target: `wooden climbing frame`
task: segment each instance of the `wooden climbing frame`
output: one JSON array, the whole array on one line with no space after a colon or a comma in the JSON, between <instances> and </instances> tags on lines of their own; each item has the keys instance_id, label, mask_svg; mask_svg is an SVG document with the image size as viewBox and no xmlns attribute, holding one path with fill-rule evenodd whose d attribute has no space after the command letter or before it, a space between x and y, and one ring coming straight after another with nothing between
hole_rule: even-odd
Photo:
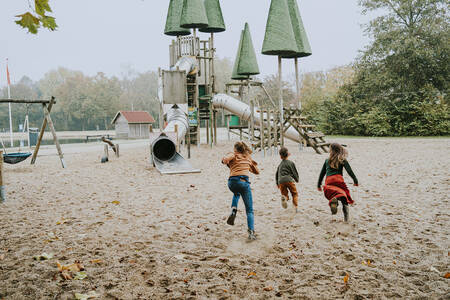
<instances>
[{"instance_id":1,"label":"wooden climbing frame","mask_svg":"<svg viewBox=\"0 0 450 300\"><path fill-rule=\"evenodd\" d=\"M320 154L329 152L330 143L327 143L324 138L326 136L320 132L314 131L315 125L311 125L307 123L307 118L301 115L301 109L290 107L292 108L284 108L284 115L285 116L284 123L284 133L290 128L288 127L293 127L300 135L307 146L312 147L316 153Z\"/></svg>"}]
</instances>

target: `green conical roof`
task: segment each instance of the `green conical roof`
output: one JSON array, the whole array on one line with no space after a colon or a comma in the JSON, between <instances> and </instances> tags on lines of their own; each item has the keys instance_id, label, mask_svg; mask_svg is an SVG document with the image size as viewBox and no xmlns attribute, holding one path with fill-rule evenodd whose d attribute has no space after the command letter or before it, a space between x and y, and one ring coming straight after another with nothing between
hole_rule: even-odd
<instances>
[{"instance_id":1,"label":"green conical roof","mask_svg":"<svg viewBox=\"0 0 450 300\"><path fill-rule=\"evenodd\" d=\"M202 0L184 0L183 5L183 9L182 9L180 26L184 28L202 28L208 26L208 21L204 4Z\"/></svg>"},{"instance_id":2,"label":"green conical roof","mask_svg":"<svg viewBox=\"0 0 450 300\"><path fill-rule=\"evenodd\" d=\"M190 34L190 30L185 28L180 27L180 23L182 10L183 6L183 0L170 0L165 27L164 34L171 36L189 35Z\"/></svg>"},{"instance_id":3,"label":"green conical roof","mask_svg":"<svg viewBox=\"0 0 450 300\"><path fill-rule=\"evenodd\" d=\"M231 79L236 80L242 80L247 79L247 76L241 75L240 76L237 72L240 58L242 45L244 33L244 30L242 30L241 33L239 44L236 57L233 68Z\"/></svg>"},{"instance_id":4,"label":"green conical roof","mask_svg":"<svg viewBox=\"0 0 450 300\"><path fill-rule=\"evenodd\" d=\"M222 32L226 30L225 25L219 0L204 0L204 4L206 11L208 22L208 27L203 28L199 29L199 31L204 32Z\"/></svg>"},{"instance_id":5,"label":"green conical roof","mask_svg":"<svg viewBox=\"0 0 450 300\"><path fill-rule=\"evenodd\" d=\"M268 16L264 41L263 43L262 54L269 55L292 55L299 52L297 46L288 7L287 0L272 0Z\"/></svg>"},{"instance_id":6,"label":"green conical roof","mask_svg":"<svg viewBox=\"0 0 450 300\"><path fill-rule=\"evenodd\" d=\"M296 42L299 52L293 55L282 56L288 58L300 57L304 57L308 56L312 54L312 52L302 20L297 2L297 0L288 0L288 5L292 24L295 36Z\"/></svg>"},{"instance_id":7,"label":"green conical roof","mask_svg":"<svg viewBox=\"0 0 450 300\"><path fill-rule=\"evenodd\" d=\"M238 62L237 75L256 75L260 73L259 70L255 52L252 41L249 26L246 22L244 28L241 48Z\"/></svg>"}]
</instances>

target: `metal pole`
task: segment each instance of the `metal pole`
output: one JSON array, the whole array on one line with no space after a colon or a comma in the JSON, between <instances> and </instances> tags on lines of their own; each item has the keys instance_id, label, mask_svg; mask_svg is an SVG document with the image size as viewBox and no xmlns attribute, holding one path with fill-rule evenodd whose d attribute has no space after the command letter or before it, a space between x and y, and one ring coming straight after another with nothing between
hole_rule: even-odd
<instances>
[{"instance_id":1,"label":"metal pole","mask_svg":"<svg viewBox=\"0 0 450 300\"><path fill-rule=\"evenodd\" d=\"M5 187L3 179L3 152L4 151L0 150L0 203L5 202L6 198Z\"/></svg>"},{"instance_id":2,"label":"metal pole","mask_svg":"<svg viewBox=\"0 0 450 300\"><path fill-rule=\"evenodd\" d=\"M281 142L281 146L284 146L284 136L283 138L284 127L283 104L283 100L282 81L282 60L281 56L278 56L278 63L279 83L278 81L279 87L279 101L280 121L280 127L281 137L280 135Z\"/></svg>"},{"instance_id":3,"label":"metal pole","mask_svg":"<svg viewBox=\"0 0 450 300\"><path fill-rule=\"evenodd\" d=\"M300 110L302 106L301 104L300 93L299 76L298 62L298 58L296 56L295 58L295 70L296 86L296 90L298 102L298 107Z\"/></svg>"},{"instance_id":4,"label":"metal pole","mask_svg":"<svg viewBox=\"0 0 450 300\"><path fill-rule=\"evenodd\" d=\"M9 109L9 117L10 135L10 144L12 148L13 146L13 137L12 120L11 103L8 103ZM10 86L9 83L7 88L8 92L8 99L11 99L10 92Z\"/></svg>"}]
</instances>

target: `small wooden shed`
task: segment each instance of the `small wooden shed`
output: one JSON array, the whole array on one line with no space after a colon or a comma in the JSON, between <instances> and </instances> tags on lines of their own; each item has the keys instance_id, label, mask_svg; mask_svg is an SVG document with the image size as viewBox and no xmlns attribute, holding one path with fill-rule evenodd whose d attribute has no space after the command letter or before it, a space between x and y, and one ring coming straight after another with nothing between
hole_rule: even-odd
<instances>
[{"instance_id":1,"label":"small wooden shed","mask_svg":"<svg viewBox=\"0 0 450 300\"><path fill-rule=\"evenodd\" d=\"M112 121L112 123L115 127L116 138L149 138L149 125L155 122L154 118L146 111L119 111L117 113Z\"/></svg>"}]
</instances>

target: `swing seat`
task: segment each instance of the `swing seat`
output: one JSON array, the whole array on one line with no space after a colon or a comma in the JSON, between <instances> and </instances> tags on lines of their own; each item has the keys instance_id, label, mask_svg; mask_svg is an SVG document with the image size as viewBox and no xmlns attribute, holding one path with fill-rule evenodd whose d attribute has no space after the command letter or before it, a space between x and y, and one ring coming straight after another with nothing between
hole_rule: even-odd
<instances>
[{"instance_id":1,"label":"swing seat","mask_svg":"<svg viewBox=\"0 0 450 300\"><path fill-rule=\"evenodd\" d=\"M26 152L24 153L12 153L4 154L3 157L4 162L10 164L16 164L21 162L25 160L30 156L33 154L30 152Z\"/></svg>"}]
</instances>

